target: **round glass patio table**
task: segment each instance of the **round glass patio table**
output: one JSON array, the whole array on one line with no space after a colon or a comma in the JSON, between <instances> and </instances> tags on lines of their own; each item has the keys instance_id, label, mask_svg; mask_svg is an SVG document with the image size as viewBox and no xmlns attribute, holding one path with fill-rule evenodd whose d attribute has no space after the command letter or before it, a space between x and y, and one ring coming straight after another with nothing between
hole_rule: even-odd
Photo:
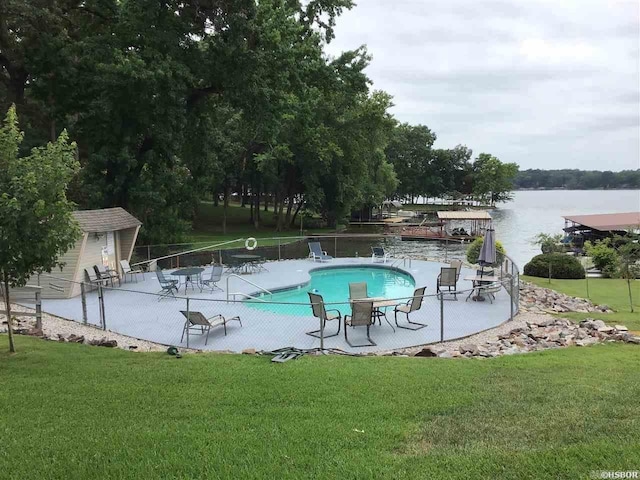
<instances>
[{"instance_id":1,"label":"round glass patio table","mask_svg":"<svg viewBox=\"0 0 640 480\"><path fill-rule=\"evenodd\" d=\"M262 258L262 256L253 254L236 254L230 256L235 260L235 264L233 269L235 273L251 273L252 269L255 271L255 267Z\"/></svg>"},{"instance_id":2,"label":"round glass patio table","mask_svg":"<svg viewBox=\"0 0 640 480\"><path fill-rule=\"evenodd\" d=\"M179 278L181 277L185 277L184 283L185 285L185 295L187 292L187 288L189 283L191 283L193 289L194 284L199 287L202 292L202 289L200 280L200 276L204 269L200 267L190 267L177 270L170 274ZM196 277L194 282L193 277Z\"/></svg>"}]
</instances>

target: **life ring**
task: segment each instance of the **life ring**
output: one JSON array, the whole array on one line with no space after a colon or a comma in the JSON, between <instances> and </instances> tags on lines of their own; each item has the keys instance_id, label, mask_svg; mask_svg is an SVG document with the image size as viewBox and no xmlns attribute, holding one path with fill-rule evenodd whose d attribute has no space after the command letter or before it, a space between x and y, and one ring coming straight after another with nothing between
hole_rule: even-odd
<instances>
[{"instance_id":1,"label":"life ring","mask_svg":"<svg viewBox=\"0 0 640 480\"><path fill-rule=\"evenodd\" d=\"M255 249L257 246L257 241L255 238L251 237L249 238L247 238L245 242L245 248L250 251Z\"/></svg>"}]
</instances>

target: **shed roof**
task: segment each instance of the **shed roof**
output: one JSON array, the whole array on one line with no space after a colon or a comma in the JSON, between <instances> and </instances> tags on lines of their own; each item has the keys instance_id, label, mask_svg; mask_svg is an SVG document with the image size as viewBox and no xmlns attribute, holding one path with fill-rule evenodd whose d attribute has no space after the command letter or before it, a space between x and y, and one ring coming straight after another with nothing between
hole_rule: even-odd
<instances>
[{"instance_id":1,"label":"shed roof","mask_svg":"<svg viewBox=\"0 0 640 480\"><path fill-rule=\"evenodd\" d=\"M473 210L471 211L438 211L437 214L438 218L442 220L491 220L491 217L488 211L482 210Z\"/></svg>"},{"instance_id":2,"label":"shed roof","mask_svg":"<svg viewBox=\"0 0 640 480\"><path fill-rule=\"evenodd\" d=\"M94 210L88 210L74 211L73 216L78 222L82 230L89 233L115 231L136 227L142 224L140 221L121 207L110 208Z\"/></svg>"},{"instance_id":3,"label":"shed roof","mask_svg":"<svg viewBox=\"0 0 640 480\"><path fill-rule=\"evenodd\" d=\"M629 212L625 213L598 214L586 215L578 215L564 216L565 219L573 222L593 229L602 231L625 230L631 227L636 227L640 226L640 212Z\"/></svg>"}]
</instances>

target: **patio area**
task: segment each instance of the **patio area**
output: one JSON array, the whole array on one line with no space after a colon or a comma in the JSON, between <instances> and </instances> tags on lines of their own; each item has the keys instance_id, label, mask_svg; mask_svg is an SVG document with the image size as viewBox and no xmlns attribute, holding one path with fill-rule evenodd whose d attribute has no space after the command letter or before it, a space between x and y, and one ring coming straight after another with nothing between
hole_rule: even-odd
<instances>
[{"instance_id":1,"label":"patio area","mask_svg":"<svg viewBox=\"0 0 640 480\"><path fill-rule=\"evenodd\" d=\"M227 292L238 294L259 295L263 289L273 291L303 285L310 280L310 269L340 266L385 266L380 263L372 264L369 258L339 258L322 264L305 259L265 263L266 271L245 275L224 274L218 285L225 291L211 291L188 288L186 296L183 285L178 295L159 300L160 285L154 273L147 273L136 282L123 283L120 287L104 289L105 318L107 330L168 345L187 346L186 339L180 340L185 319L180 310L200 311L207 317L220 314L228 318L239 316L242 321L242 326L236 321L228 323L226 337L221 326L212 329L205 346L206 335L191 334L189 344L191 348L239 352L245 349L270 350L291 346L303 349L320 347L320 340L305 333L319 328L319 320L312 316L311 306L290 305L292 314L287 314L287 305L279 304L277 310L259 309L243 300L242 295L236 295L237 300L227 300ZM396 263L396 268L414 277L416 287L427 286L426 295L421 309L411 314L411 320L428 324L426 328L415 331L393 328L384 321L371 327L371 336L377 346L354 348L346 344L341 326L340 335L324 339L324 347L359 353L396 349L441 341L441 303L436 295L436 278L445 264L415 260ZM473 285L463 277L475 274L475 270L462 268L458 285L458 300L453 302L453 296L447 294L442 305L442 327L445 340L460 338L500 325L510 318L511 305L510 297L505 289L497 293L493 302L464 301ZM82 322L82 302L80 296L69 299L43 300L43 311L57 316ZM99 304L97 290L86 294L87 323L100 325ZM349 340L359 343L366 339L366 328L349 328ZM335 333L338 324L334 321L327 324L325 335ZM395 328L393 308L389 308L388 318ZM403 314L399 319L402 325L406 318ZM309 314L299 315L302 308Z\"/></svg>"}]
</instances>

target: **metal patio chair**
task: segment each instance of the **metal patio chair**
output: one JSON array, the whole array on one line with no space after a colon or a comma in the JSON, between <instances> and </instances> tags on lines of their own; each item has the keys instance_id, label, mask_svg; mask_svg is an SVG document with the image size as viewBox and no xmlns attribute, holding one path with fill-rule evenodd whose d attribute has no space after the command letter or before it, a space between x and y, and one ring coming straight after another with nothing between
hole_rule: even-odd
<instances>
[{"instance_id":1,"label":"metal patio chair","mask_svg":"<svg viewBox=\"0 0 640 480\"><path fill-rule=\"evenodd\" d=\"M183 340L186 333L187 339L187 346L189 343L189 332L192 330L199 330L202 335L206 332L205 345L207 345L209 335L211 328L222 325L224 329L224 334L226 337L227 331L227 323L234 320L239 322L242 328L242 325L240 317L236 316L227 320L223 315L215 315L208 318L198 311L180 311L185 318L186 319L181 338L181 343Z\"/></svg>"},{"instance_id":2,"label":"metal patio chair","mask_svg":"<svg viewBox=\"0 0 640 480\"><path fill-rule=\"evenodd\" d=\"M178 280L172 279L167 279L164 275L162 270L158 269L156 271L156 275L162 289L158 301L169 296L176 297L173 291L175 288L176 294L178 291Z\"/></svg>"},{"instance_id":3,"label":"metal patio chair","mask_svg":"<svg viewBox=\"0 0 640 480\"><path fill-rule=\"evenodd\" d=\"M427 326L427 324L412 321L408 318L410 313L420 310L423 302L426 287L416 288L412 298L406 303L397 305L394 309L395 322L397 327L410 330L418 330ZM408 324L415 326L403 326L398 324L398 312L406 314Z\"/></svg>"},{"instance_id":4,"label":"metal patio chair","mask_svg":"<svg viewBox=\"0 0 640 480\"><path fill-rule=\"evenodd\" d=\"M370 327L374 321L373 310L373 301L358 300L351 303L352 313L351 315L345 315L344 320L344 333L346 342L352 347L357 347L376 346L377 344L370 338ZM347 326L355 327L360 326L366 326L366 331L367 338L370 343L366 344L353 344L349 341L347 333Z\"/></svg>"},{"instance_id":5,"label":"metal patio chair","mask_svg":"<svg viewBox=\"0 0 640 480\"><path fill-rule=\"evenodd\" d=\"M130 265L128 260L122 260L119 262L122 270L123 275L126 282L126 275L130 275L133 280L134 278L137 284L137 276L138 274L142 274L144 279L144 274L143 270L139 269L133 270Z\"/></svg>"},{"instance_id":6,"label":"metal patio chair","mask_svg":"<svg viewBox=\"0 0 640 480\"><path fill-rule=\"evenodd\" d=\"M212 293L214 290L224 291L217 284L221 279L222 274L223 270L223 266L218 265L213 266L213 267L209 278L205 278L201 281L202 285L208 287Z\"/></svg>"},{"instance_id":7,"label":"metal patio chair","mask_svg":"<svg viewBox=\"0 0 640 480\"><path fill-rule=\"evenodd\" d=\"M446 293L452 293L456 301L457 299L457 278L458 273L456 268L448 267L442 267L440 273L437 278L437 293L444 293L444 287L448 290Z\"/></svg>"},{"instance_id":8,"label":"metal patio chair","mask_svg":"<svg viewBox=\"0 0 640 480\"><path fill-rule=\"evenodd\" d=\"M98 277L98 278L106 280L111 283L111 286L114 287L114 279L117 279L120 286L120 277L118 273L114 270L110 269L103 265L97 265L97 264L93 267Z\"/></svg>"},{"instance_id":9,"label":"metal patio chair","mask_svg":"<svg viewBox=\"0 0 640 480\"><path fill-rule=\"evenodd\" d=\"M109 281L110 280L106 279L99 278L94 268L85 268L84 270L89 283L91 286L95 286L97 288L98 285L106 286Z\"/></svg>"},{"instance_id":10,"label":"metal patio chair","mask_svg":"<svg viewBox=\"0 0 640 480\"><path fill-rule=\"evenodd\" d=\"M321 320L322 322L322 331L326 328L327 321L338 320L338 329L336 333L329 335L324 335L324 339L335 336L339 334L341 326L342 316L338 309L332 309L326 310L323 298L322 296L314 293L308 292L313 314L313 316ZM315 330L310 332L306 332L306 334L320 339L320 330Z\"/></svg>"}]
</instances>

